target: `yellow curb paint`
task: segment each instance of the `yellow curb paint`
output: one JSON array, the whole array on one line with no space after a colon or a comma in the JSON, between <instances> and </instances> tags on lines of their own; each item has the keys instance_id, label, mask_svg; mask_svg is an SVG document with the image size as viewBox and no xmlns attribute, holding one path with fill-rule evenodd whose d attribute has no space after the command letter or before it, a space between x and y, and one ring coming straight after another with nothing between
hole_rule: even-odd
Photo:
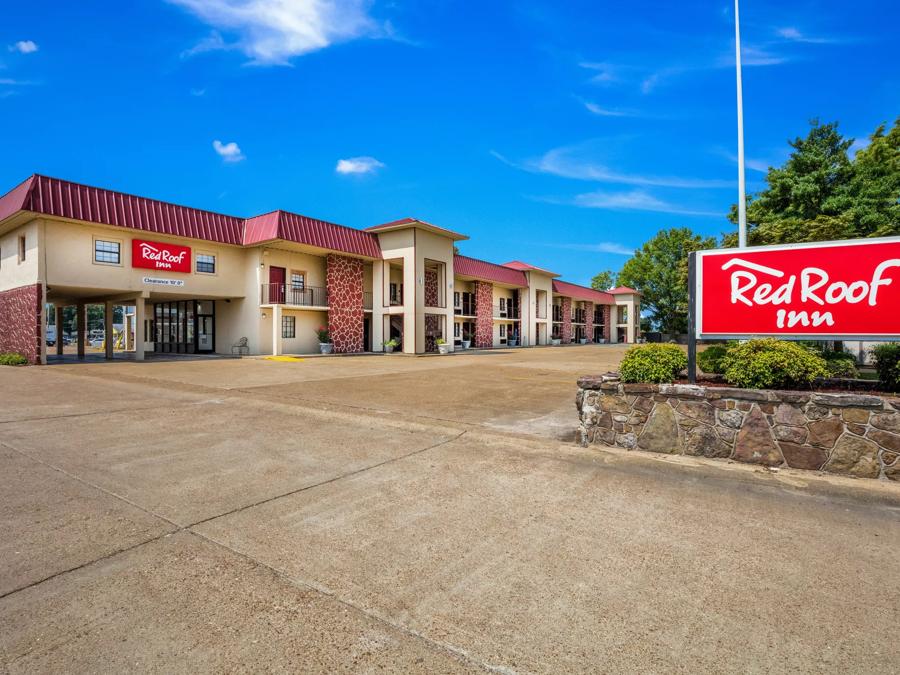
<instances>
[{"instance_id":1,"label":"yellow curb paint","mask_svg":"<svg viewBox=\"0 0 900 675\"><path fill-rule=\"evenodd\" d=\"M306 359L290 356L268 356L264 358L266 360L282 362L301 362Z\"/></svg>"}]
</instances>

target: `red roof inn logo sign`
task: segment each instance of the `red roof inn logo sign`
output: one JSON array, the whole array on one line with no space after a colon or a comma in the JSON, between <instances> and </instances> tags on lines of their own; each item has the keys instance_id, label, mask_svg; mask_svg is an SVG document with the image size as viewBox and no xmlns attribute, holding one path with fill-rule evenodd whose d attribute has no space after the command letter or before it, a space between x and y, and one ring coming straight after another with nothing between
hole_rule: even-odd
<instances>
[{"instance_id":1,"label":"red roof inn logo sign","mask_svg":"<svg viewBox=\"0 0 900 675\"><path fill-rule=\"evenodd\" d=\"M136 239L132 241L132 267L174 272L191 273L191 248L174 244L146 241Z\"/></svg>"},{"instance_id":2,"label":"red roof inn logo sign","mask_svg":"<svg viewBox=\"0 0 900 675\"><path fill-rule=\"evenodd\" d=\"M825 338L873 338L900 337L900 238L890 238L704 251L696 253L696 316L697 338L711 338L767 336Z\"/></svg>"}]
</instances>

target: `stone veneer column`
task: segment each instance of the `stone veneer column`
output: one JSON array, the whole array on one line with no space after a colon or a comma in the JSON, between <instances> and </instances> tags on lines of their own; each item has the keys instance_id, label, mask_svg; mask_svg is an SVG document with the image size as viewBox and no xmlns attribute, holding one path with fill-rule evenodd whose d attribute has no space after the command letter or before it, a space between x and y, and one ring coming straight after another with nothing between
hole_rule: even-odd
<instances>
[{"instance_id":1,"label":"stone veneer column","mask_svg":"<svg viewBox=\"0 0 900 675\"><path fill-rule=\"evenodd\" d=\"M603 337L610 343L612 313L610 305L604 305L603 308L604 323L603 326Z\"/></svg>"},{"instance_id":2,"label":"stone veneer column","mask_svg":"<svg viewBox=\"0 0 900 675\"><path fill-rule=\"evenodd\" d=\"M563 344L567 344L571 342L573 333L572 328L572 320L571 316L572 306L572 299L567 297L562 297L561 302L562 321L561 328L561 340Z\"/></svg>"},{"instance_id":3,"label":"stone veneer column","mask_svg":"<svg viewBox=\"0 0 900 675\"><path fill-rule=\"evenodd\" d=\"M21 354L33 365L41 362L41 322L42 288L40 284L33 284L0 292L0 352L12 352Z\"/></svg>"},{"instance_id":4,"label":"stone veneer column","mask_svg":"<svg viewBox=\"0 0 900 675\"><path fill-rule=\"evenodd\" d=\"M476 303L476 316L474 342L476 348L493 348L493 284L477 280L473 284Z\"/></svg>"},{"instance_id":5,"label":"stone veneer column","mask_svg":"<svg viewBox=\"0 0 900 675\"><path fill-rule=\"evenodd\" d=\"M363 262L358 259L329 253L326 259L326 286L328 297L328 325L335 353L354 353L364 351L364 330L363 289Z\"/></svg>"},{"instance_id":6,"label":"stone veneer column","mask_svg":"<svg viewBox=\"0 0 900 675\"><path fill-rule=\"evenodd\" d=\"M585 302L585 336L590 344L594 339L594 325L593 321L594 311L594 303L590 302Z\"/></svg>"},{"instance_id":7,"label":"stone veneer column","mask_svg":"<svg viewBox=\"0 0 900 675\"><path fill-rule=\"evenodd\" d=\"M438 275L436 270L425 270L424 277L424 305L427 307L439 307L439 302Z\"/></svg>"}]
</instances>

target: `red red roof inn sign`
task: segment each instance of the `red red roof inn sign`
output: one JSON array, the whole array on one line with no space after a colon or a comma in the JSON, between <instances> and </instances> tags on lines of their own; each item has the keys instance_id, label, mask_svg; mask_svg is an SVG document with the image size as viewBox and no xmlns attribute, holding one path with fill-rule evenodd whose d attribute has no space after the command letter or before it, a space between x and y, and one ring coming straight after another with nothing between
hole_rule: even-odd
<instances>
[{"instance_id":1,"label":"red red roof inn sign","mask_svg":"<svg viewBox=\"0 0 900 675\"><path fill-rule=\"evenodd\" d=\"M692 263L694 314L697 338L706 339L770 336L799 339L885 339L900 338L900 238L885 238L789 245L698 251Z\"/></svg>"}]
</instances>

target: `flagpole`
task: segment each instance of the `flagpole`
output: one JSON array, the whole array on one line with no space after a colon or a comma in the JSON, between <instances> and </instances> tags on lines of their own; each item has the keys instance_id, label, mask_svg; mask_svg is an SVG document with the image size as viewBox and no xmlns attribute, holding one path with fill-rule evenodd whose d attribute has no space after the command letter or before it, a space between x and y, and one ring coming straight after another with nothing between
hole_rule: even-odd
<instances>
[{"instance_id":1,"label":"flagpole","mask_svg":"<svg viewBox=\"0 0 900 675\"><path fill-rule=\"evenodd\" d=\"M738 155L738 176L739 198L738 205L739 227L739 248L747 247L745 171L744 148L743 113L742 74L739 7L739 0L734 0L735 28L736 74L737 98Z\"/></svg>"}]
</instances>

